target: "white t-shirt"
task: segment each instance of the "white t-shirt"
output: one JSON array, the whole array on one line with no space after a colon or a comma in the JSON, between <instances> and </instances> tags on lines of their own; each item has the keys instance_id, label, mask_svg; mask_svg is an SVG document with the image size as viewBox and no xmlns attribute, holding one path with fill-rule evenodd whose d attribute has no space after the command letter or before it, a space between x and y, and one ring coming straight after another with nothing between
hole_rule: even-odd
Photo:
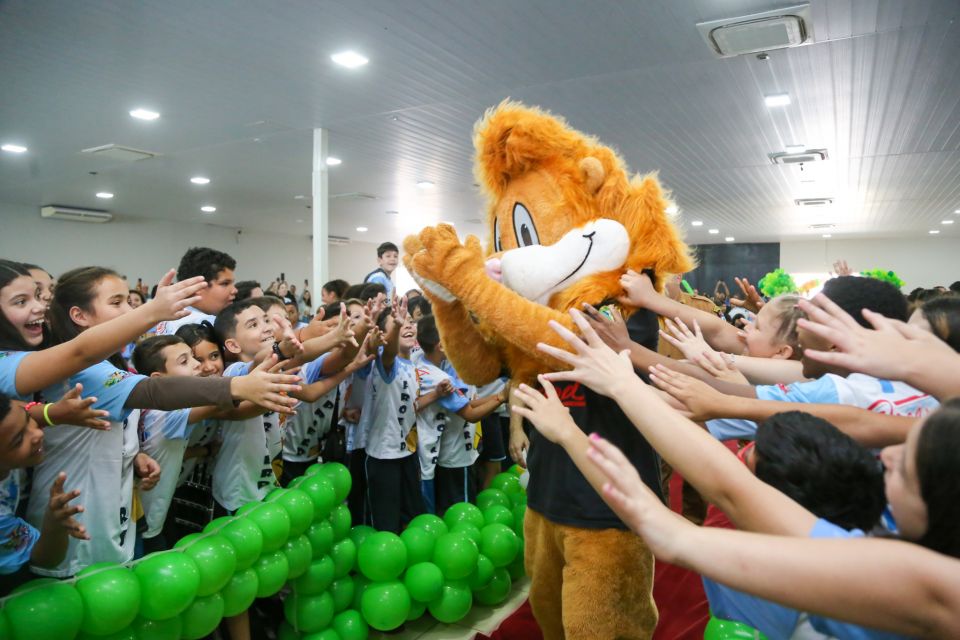
<instances>
[{"instance_id":1,"label":"white t-shirt","mask_svg":"<svg viewBox=\"0 0 960 640\"><path fill-rule=\"evenodd\" d=\"M215 322L216 316L201 311L193 307L186 307L190 313L186 316L179 319L159 322L155 330L155 335L174 335L178 329L182 326L190 324L199 324L204 320L208 321L211 325Z\"/></svg>"},{"instance_id":2,"label":"white t-shirt","mask_svg":"<svg viewBox=\"0 0 960 640\"><path fill-rule=\"evenodd\" d=\"M441 437L438 465L445 468L458 468L470 466L476 461L479 455L476 444L476 437L477 423L472 423L467 421L459 415L453 415ZM444 360L442 364L443 371L450 376L456 390L469 403L476 395L476 388L461 380L449 360Z\"/></svg>"},{"instance_id":3,"label":"white t-shirt","mask_svg":"<svg viewBox=\"0 0 960 640\"><path fill-rule=\"evenodd\" d=\"M176 489L185 450L188 445L188 438L198 423L188 424L190 409L180 409L175 411L141 410L143 428L141 446L142 450L155 460L161 466L161 476L156 486L148 491L139 490L140 501L146 517L147 529L143 534L143 538L153 538L161 533L172 498Z\"/></svg>"},{"instance_id":4,"label":"white t-shirt","mask_svg":"<svg viewBox=\"0 0 960 640\"><path fill-rule=\"evenodd\" d=\"M385 371L379 355L370 365L356 372L357 379L366 381L365 394L359 428L366 431L366 455L378 459L398 459L410 456L417 447L414 438L408 438L416 425L416 415L414 404L418 388L416 370L410 361L397 356L390 370Z\"/></svg>"},{"instance_id":5,"label":"white t-shirt","mask_svg":"<svg viewBox=\"0 0 960 640\"><path fill-rule=\"evenodd\" d=\"M268 449L263 415L238 421L222 420L222 443L213 472L213 496L220 505L231 512L250 502L262 500L270 489L277 485ZM224 377L246 375L251 369L252 363L237 362L230 365L224 372Z\"/></svg>"},{"instance_id":6,"label":"white t-shirt","mask_svg":"<svg viewBox=\"0 0 960 640\"><path fill-rule=\"evenodd\" d=\"M203 420L192 429L188 437L186 448L207 445L213 441L219 433L221 425L219 420ZM187 458L183 460L177 483L177 488L190 479L200 462L212 466L214 460L199 458Z\"/></svg>"},{"instance_id":7,"label":"white t-shirt","mask_svg":"<svg viewBox=\"0 0 960 640\"><path fill-rule=\"evenodd\" d=\"M283 442L283 459L298 462L305 462L318 459L319 453L319 439L330 430L337 391L337 386L313 402L300 402L295 409L295 415L287 418ZM304 386L323 380L322 367L328 354L323 354L317 359L307 364L301 369L300 376Z\"/></svg>"},{"instance_id":8,"label":"white t-shirt","mask_svg":"<svg viewBox=\"0 0 960 640\"><path fill-rule=\"evenodd\" d=\"M359 422L351 422L346 417L347 409L362 409L365 395L366 381L361 379L354 374L352 374L340 384L340 394L342 407L339 423L345 429L345 446L347 453L356 450L365 450L367 439L367 431L360 428Z\"/></svg>"},{"instance_id":9,"label":"white t-shirt","mask_svg":"<svg viewBox=\"0 0 960 640\"><path fill-rule=\"evenodd\" d=\"M84 505L85 511L74 516L78 522L86 527L91 540L83 541L70 537L66 557L60 565L51 569L33 567L36 573L47 576L64 577L73 575L85 567L98 562L126 562L132 559L135 535L130 523L134 478L133 461L139 449L138 425L141 411L125 409L124 405L131 390L145 378L119 369L104 361L84 370L43 393L49 401L56 401L78 382L83 384L83 397L94 396L98 399L93 408L109 411L110 431L104 431L68 425L45 428L46 459L35 467L27 516L29 522L40 529L49 500L49 490L58 473L65 472L67 476L65 487L80 490L81 494L75 503Z\"/></svg>"},{"instance_id":10,"label":"white t-shirt","mask_svg":"<svg viewBox=\"0 0 960 640\"><path fill-rule=\"evenodd\" d=\"M433 392L442 381L449 381L454 387L454 392L438 399L420 411L417 417L417 451L420 463L422 479L433 479L436 466L444 456L441 442L446 442L448 447L454 446L456 438L447 437L448 431L455 434L464 421L456 414L471 401L464 390L458 386L457 380L425 358L422 353L414 357L419 388L418 397Z\"/></svg>"},{"instance_id":11,"label":"white t-shirt","mask_svg":"<svg viewBox=\"0 0 960 640\"><path fill-rule=\"evenodd\" d=\"M816 404L843 404L883 414L912 417L922 417L936 410L941 405L935 398L903 382L885 380L855 372L845 377L833 374L827 374L815 380L795 383L788 385L761 385L756 387L757 399ZM758 428L755 422L739 419L719 419L706 422L709 432L719 440L738 439L753 439Z\"/></svg>"}]
</instances>

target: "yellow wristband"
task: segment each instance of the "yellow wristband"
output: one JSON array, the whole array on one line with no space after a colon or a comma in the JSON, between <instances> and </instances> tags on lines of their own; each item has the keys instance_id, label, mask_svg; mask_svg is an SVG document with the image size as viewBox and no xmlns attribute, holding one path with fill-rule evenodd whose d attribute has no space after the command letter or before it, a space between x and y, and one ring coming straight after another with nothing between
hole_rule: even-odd
<instances>
[{"instance_id":1,"label":"yellow wristband","mask_svg":"<svg viewBox=\"0 0 960 640\"><path fill-rule=\"evenodd\" d=\"M53 403L48 403L44 405L43 412L43 416L48 426L55 426L55 423L50 420L49 413L49 409Z\"/></svg>"}]
</instances>

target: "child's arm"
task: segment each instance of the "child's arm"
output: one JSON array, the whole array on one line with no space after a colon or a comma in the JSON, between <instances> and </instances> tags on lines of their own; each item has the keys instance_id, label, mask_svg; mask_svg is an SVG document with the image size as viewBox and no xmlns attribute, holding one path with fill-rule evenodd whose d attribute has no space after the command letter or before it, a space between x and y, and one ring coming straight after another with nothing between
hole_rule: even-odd
<instances>
[{"instance_id":1,"label":"child's arm","mask_svg":"<svg viewBox=\"0 0 960 640\"><path fill-rule=\"evenodd\" d=\"M698 322L708 343L716 350L738 354L743 352L744 346L738 335L739 331L720 317L675 301L657 292L648 276L631 270L622 276L620 282L626 293L618 299L623 304L634 307L646 308L666 318L680 318L688 325Z\"/></svg>"},{"instance_id":2,"label":"child's arm","mask_svg":"<svg viewBox=\"0 0 960 640\"><path fill-rule=\"evenodd\" d=\"M634 467L615 446L601 438L591 439L587 454L590 464L603 475L601 496L629 527L643 537L658 559L683 566L726 585L798 610L915 637L960 638L960 561L905 541L874 539L810 539L806 537L783 537L695 525L669 510L641 481Z\"/></svg>"},{"instance_id":3,"label":"child's arm","mask_svg":"<svg viewBox=\"0 0 960 640\"><path fill-rule=\"evenodd\" d=\"M107 420L101 419L109 416L109 412L104 410L95 410L90 407L97 401L96 397L81 398L83 385L78 383L55 403L29 405L28 414L40 425L51 426L61 424L86 427L101 430L110 430L110 424Z\"/></svg>"},{"instance_id":4,"label":"child's arm","mask_svg":"<svg viewBox=\"0 0 960 640\"><path fill-rule=\"evenodd\" d=\"M347 315L345 305L341 304L341 312L336 327L322 336L309 339L303 342L298 350L288 357L288 367L298 366L316 359L322 355L339 347L346 347L347 345L358 346L354 332L349 326L349 319ZM281 342L278 347L285 356L291 352L285 349L285 344ZM275 321L280 318L276 315ZM288 321L281 319L289 325Z\"/></svg>"},{"instance_id":5,"label":"child's arm","mask_svg":"<svg viewBox=\"0 0 960 640\"><path fill-rule=\"evenodd\" d=\"M756 357L741 355L730 356L733 366L745 376L752 385L790 384L807 380L803 375L803 366L800 360L792 360Z\"/></svg>"},{"instance_id":6,"label":"child's arm","mask_svg":"<svg viewBox=\"0 0 960 640\"><path fill-rule=\"evenodd\" d=\"M407 317L406 304L405 298L398 304L394 301L390 317L387 322L388 324L387 331L384 338L385 344L380 357L382 366L385 371L391 371L399 349L399 337L402 326Z\"/></svg>"},{"instance_id":7,"label":"child's arm","mask_svg":"<svg viewBox=\"0 0 960 640\"><path fill-rule=\"evenodd\" d=\"M314 402L332 390L344 380L355 372L367 366L374 358L379 345L380 333L374 326L373 331L366 331L362 344L355 354L352 360L339 370L334 369L331 373L327 373L327 362L333 355L328 356L320 365L320 372L327 377L305 385L301 391L293 393L294 397L307 402Z\"/></svg>"},{"instance_id":8,"label":"child's arm","mask_svg":"<svg viewBox=\"0 0 960 640\"><path fill-rule=\"evenodd\" d=\"M505 387L501 392L473 400L466 406L456 413L468 422L476 422L495 411L502 404L507 400L508 391Z\"/></svg>"},{"instance_id":9,"label":"child's arm","mask_svg":"<svg viewBox=\"0 0 960 640\"><path fill-rule=\"evenodd\" d=\"M52 484L48 509L44 516L39 537L31 553L31 563L39 567L53 568L62 562L66 554L70 536L82 540L90 540L87 530L72 517L83 511L83 507L78 505L71 506L69 503L80 495L80 490L65 492L63 486L66 480L66 474L61 472Z\"/></svg>"},{"instance_id":10,"label":"child's arm","mask_svg":"<svg viewBox=\"0 0 960 640\"><path fill-rule=\"evenodd\" d=\"M71 340L47 349L31 352L24 357L17 367L15 381L17 394L28 395L46 388L108 358L161 321L188 316L187 307L200 299L193 294L207 286L202 275L171 285L175 272L171 270L162 279L155 298L140 307L111 320L87 329Z\"/></svg>"},{"instance_id":11,"label":"child's arm","mask_svg":"<svg viewBox=\"0 0 960 640\"><path fill-rule=\"evenodd\" d=\"M785 535L807 535L816 520L815 516L779 491L759 480L720 443L702 429L673 410L634 374L627 358L614 352L604 344L579 312L572 310L571 316L584 335L585 342L556 322L549 325L574 349L574 353L547 345L539 345L542 350L574 367L572 371L551 372L544 376L549 380L571 380L585 384L597 392L615 399L626 415L658 453L708 500L723 510L739 528ZM526 416L537 424L536 414Z\"/></svg>"},{"instance_id":12,"label":"child's arm","mask_svg":"<svg viewBox=\"0 0 960 640\"><path fill-rule=\"evenodd\" d=\"M431 390L417 397L415 404L415 408L418 413L424 410L429 406L437 401L441 398L451 394L455 390L452 384L448 379L444 379Z\"/></svg>"}]
</instances>

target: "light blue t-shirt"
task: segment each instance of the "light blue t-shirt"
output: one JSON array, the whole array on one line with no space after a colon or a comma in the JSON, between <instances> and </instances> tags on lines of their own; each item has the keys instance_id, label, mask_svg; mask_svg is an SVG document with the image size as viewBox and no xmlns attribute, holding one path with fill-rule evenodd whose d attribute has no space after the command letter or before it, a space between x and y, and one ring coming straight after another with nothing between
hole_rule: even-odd
<instances>
[{"instance_id":1,"label":"light blue t-shirt","mask_svg":"<svg viewBox=\"0 0 960 640\"><path fill-rule=\"evenodd\" d=\"M16 516L16 512L19 501L21 473L21 469L13 469L8 473L7 477L0 482L0 574L6 575L14 573L30 560L32 550L40 535L38 530L22 519Z\"/></svg>"},{"instance_id":2,"label":"light blue t-shirt","mask_svg":"<svg viewBox=\"0 0 960 640\"><path fill-rule=\"evenodd\" d=\"M27 402L31 400L30 396L25 396L18 393L16 389L16 372L20 363L30 352L18 351L0 351L0 391L10 397L23 402Z\"/></svg>"},{"instance_id":3,"label":"light blue t-shirt","mask_svg":"<svg viewBox=\"0 0 960 640\"><path fill-rule=\"evenodd\" d=\"M394 289L394 285L391 279L382 271L378 270L369 275L365 280L364 284L374 283L383 285L385 287L387 300L390 300Z\"/></svg>"}]
</instances>

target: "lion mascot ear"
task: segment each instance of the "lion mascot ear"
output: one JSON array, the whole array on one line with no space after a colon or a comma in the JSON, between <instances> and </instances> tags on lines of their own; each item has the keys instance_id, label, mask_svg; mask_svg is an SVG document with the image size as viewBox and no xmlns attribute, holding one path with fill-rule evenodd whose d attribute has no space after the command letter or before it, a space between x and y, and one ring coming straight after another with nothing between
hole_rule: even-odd
<instances>
[{"instance_id":1,"label":"lion mascot ear","mask_svg":"<svg viewBox=\"0 0 960 640\"><path fill-rule=\"evenodd\" d=\"M584 188L591 194L596 195L602 186L606 176L606 172L603 167L602 163L596 158L591 155L580 160L579 165L582 173Z\"/></svg>"}]
</instances>

